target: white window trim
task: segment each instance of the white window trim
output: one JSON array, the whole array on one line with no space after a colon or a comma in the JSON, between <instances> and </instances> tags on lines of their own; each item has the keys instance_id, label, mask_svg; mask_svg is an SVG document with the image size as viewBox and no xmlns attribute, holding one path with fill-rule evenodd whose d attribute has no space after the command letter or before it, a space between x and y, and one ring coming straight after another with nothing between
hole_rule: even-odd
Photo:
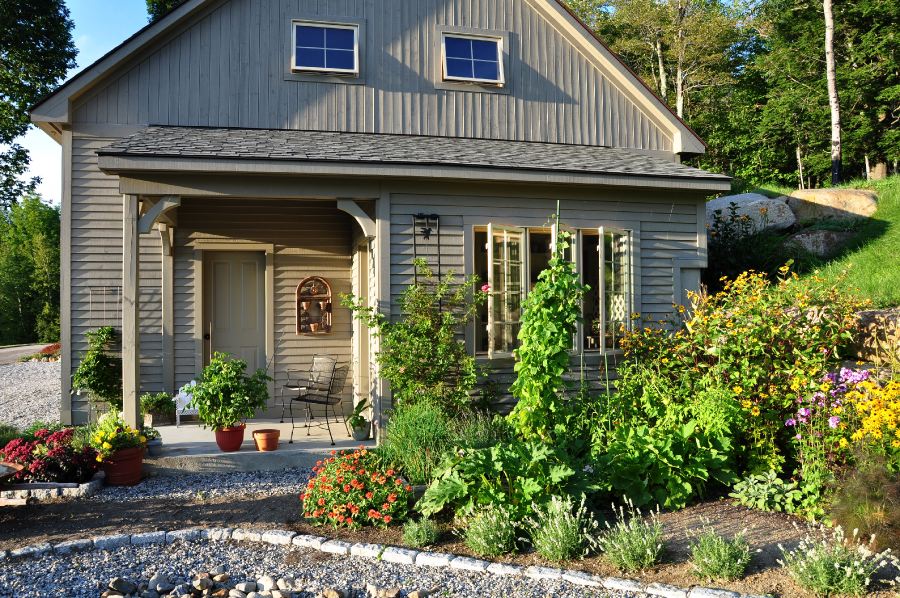
<instances>
[{"instance_id":1,"label":"white window trim","mask_svg":"<svg viewBox=\"0 0 900 598\"><path fill-rule=\"evenodd\" d=\"M444 81L459 82L467 82L494 85L500 87L505 86L504 51L505 53L503 37L484 35L477 35L448 32L443 32L441 40L442 68L442 77ZM498 80L490 79L459 77L448 75L446 41L448 37L473 40L484 40L497 43Z\"/></svg>"},{"instance_id":2,"label":"white window trim","mask_svg":"<svg viewBox=\"0 0 900 598\"><path fill-rule=\"evenodd\" d=\"M359 75L360 70L359 49L360 43L359 25L355 24L340 23L300 20L292 20L291 59L291 71L295 73L318 73L352 75ZM310 67L297 66L297 44L296 42L297 26L309 26L336 29L345 29L354 31L354 69L345 69Z\"/></svg>"}]
</instances>

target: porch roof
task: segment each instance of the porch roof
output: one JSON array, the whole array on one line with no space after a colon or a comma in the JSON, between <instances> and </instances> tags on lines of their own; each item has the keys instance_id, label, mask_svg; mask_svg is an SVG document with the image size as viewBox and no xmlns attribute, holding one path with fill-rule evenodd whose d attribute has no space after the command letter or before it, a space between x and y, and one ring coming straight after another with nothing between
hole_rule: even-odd
<instances>
[{"instance_id":1,"label":"porch roof","mask_svg":"<svg viewBox=\"0 0 900 598\"><path fill-rule=\"evenodd\" d=\"M413 177L412 169L431 169L433 178L441 178L448 168L526 174L604 177L614 176L618 180L657 179L655 187L663 180L693 183L684 186L714 189L727 188L730 179L723 175L711 173L633 150L594 146L482 139L315 131L157 126L150 126L99 150L102 168L109 171L162 170L165 162L178 165L178 169L203 170L202 165L215 162L266 164L269 171L274 163L366 167L363 172L372 173L371 166L390 168L404 167L402 171Z\"/></svg>"}]
</instances>

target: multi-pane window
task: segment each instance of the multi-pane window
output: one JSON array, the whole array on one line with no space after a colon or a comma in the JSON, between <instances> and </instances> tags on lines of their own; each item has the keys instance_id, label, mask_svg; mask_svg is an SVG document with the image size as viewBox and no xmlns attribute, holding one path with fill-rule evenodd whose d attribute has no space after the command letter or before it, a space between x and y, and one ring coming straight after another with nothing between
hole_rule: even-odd
<instances>
[{"instance_id":1,"label":"multi-pane window","mask_svg":"<svg viewBox=\"0 0 900 598\"><path fill-rule=\"evenodd\" d=\"M487 83L498 85L502 85L504 81L502 54L502 40L497 38L444 34L443 39L443 65L444 79L450 81L465 81Z\"/></svg>"},{"instance_id":2,"label":"multi-pane window","mask_svg":"<svg viewBox=\"0 0 900 598\"><path fill-rule=\"evenodd\" d=\"M359 73L358 44L358 26L348 25L301 22L294 22L294 40L293 67L294 71L304 71L347 74Z\"/></svg>"},{"instance_id":3,"label":"multi-pane window","mask_svg":"<svg viewBox=\"0 0 900 598\"><path fill-rule=\"evenodd\" d=\"M475 230L475 274L489 285L489 299L478 315L475 341L476 351L493 357L511 354L517 346L524 298L537 282L540 274L548 265L556 242L553 230L546 228L522 228L492 226ZM583 322L580 326L584 350L619 350L623 328L629 326L632 307L632 241L631 232L602 228L570 231L569 245L564 257L577 263L584 283L591 288L584 297Z\"/></svg>"}]
</instances>

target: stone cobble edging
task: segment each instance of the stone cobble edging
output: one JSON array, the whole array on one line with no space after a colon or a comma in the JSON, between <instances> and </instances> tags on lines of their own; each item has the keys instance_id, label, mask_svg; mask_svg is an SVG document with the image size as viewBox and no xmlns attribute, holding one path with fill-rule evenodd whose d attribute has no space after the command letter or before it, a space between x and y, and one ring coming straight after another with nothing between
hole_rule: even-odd
<instances>
[{"instance_id":1,"label":"stone cobble edging","mask_svg":"<svg viewBox=\"0 0 900 598\"><path fill-rule=\"evenodd\" d=\"M262 543L281 546L291 545L343 556L351 555L363 558L379 559L386 562L421 567L447 568L500 576L518 576L548 580L563 580L576 585L642 594L658 598L766 598L722 589L699 586L685 588L659 583L644 583L637 580L596 575L580 571L499 563L446 553L423 551L377 544L348 542L319 536L299 534L286 530L258 530L242 528L187 528L178 530L99 536L88 539L75 539L55 544L45 543L24 547L10 551L0 549L0 562L49 554L67 555L77 551L110 550L129 545L170 544L178 542L194 542L202 540Z\"/></svg>"},{"instance_id":2,"label":"stone cobble edging","mask_svg":"<svg viewBox=\"0 0 900 598\"><path fill-rule=\"evenodd\" d=\"M7 499L28 499L43 500L61 497L76 498L85 498L93 496L102 489L104 485L105 475L103 471L97 471L90 481L80 484L50 483L36 483L14 484L8 489L0 491L0 498Z\"/></svg>"}]
</instances>

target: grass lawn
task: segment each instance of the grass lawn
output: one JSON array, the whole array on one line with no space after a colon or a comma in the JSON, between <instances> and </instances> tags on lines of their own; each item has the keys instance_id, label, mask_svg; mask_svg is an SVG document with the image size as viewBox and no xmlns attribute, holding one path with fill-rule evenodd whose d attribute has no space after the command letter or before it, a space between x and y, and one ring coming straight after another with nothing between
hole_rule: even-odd
<instances>
[{"instance_id":1,"label":"grass lawn","mask_svg":"<svg viewBox=\"0 0 900 598\"><path fill-rule=\"evenodd\" d=\"M822 264L818 273L828 279L837 279L844 270L848 273L846 285L848 291L864 299L870 299L876 307L891 307L900 305L900 176L895 175L881 181L851 181L840 187L872 189L878 193L879 207L874 217L851 228L856 233L839 256ZM794 189L775 186L767 186L754 191L773 196L789 194Z\"/></svg>"}]
</instances>

